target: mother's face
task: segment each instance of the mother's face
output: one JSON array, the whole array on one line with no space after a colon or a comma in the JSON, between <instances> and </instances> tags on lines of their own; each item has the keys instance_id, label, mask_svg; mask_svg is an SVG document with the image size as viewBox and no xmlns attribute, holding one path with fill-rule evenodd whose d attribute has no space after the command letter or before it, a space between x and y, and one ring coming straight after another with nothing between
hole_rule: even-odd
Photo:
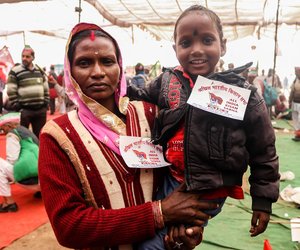
<instances>
[{"instance_id":1,"label":"mother's face","mask_svg":"<svg viewBox=\"0 0 300 250\"><path fill-rule=\"evenodd\" d=\"M75 48L73 60L71 63L71 73L73 77L79 85L83 93L109 109L114 102L114 94L119 84L120 74L120 69L114 43L109 39L105 37L95 37L94 41L89 36L80 41Z\"/></svg>"}]
</instances>

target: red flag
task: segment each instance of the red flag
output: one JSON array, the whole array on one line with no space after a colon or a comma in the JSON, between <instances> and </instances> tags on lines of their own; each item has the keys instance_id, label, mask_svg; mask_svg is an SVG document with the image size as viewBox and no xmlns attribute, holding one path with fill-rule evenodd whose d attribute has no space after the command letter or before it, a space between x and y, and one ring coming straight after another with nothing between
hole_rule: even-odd
<instances>
[{"instance_id":1,"label":"red flag","mask_svg":"<svg viewBox=\"0 0 300 250\"><path fill-rule=\"evenodd\" d=\"M0 80L5 83L6 83L9 71L13 67L14 63L10 53L7 47L5 45L0 51Z\"/></svg>"}]
</instances>

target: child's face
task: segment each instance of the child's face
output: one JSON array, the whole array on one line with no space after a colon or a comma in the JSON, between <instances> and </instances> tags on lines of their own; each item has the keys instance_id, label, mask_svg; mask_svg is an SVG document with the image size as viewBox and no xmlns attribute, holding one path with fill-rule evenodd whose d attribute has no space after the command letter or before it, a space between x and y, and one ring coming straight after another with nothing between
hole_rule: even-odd
<instances>
[{"instance_id":1,"label":"child's face","mask_svg":"<svg viewBox=\"0 0 300 250\"><path fill-rule=\"evenodd\" d=\"M225 55L226 49L226 40L221 41L216 25L209 16L200 11L191 12L180 20L177 26L176 37L174 48L177 58L180 64L188 74L206 76L215 71L215 68L221 56Z\"/></svg>"}]
</instances>

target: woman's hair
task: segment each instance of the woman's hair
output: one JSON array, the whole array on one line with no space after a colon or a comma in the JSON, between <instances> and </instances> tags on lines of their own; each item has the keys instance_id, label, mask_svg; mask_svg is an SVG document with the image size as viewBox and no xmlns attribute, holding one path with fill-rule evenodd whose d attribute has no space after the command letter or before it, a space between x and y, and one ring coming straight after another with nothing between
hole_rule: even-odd
<instances>
[{"instance_id":1,"label":"woman's hair","mask_svg":"<svg viewBox=\"0 0 300 250\"><path fill-rule=\"evenodd\" d=\"M211 10L200 5L192 5L181 13L175 24L174 33L173 32L174 41L176 41L177 33L176 35L178 23L181 19L186 16L191 12L196 11L200 11L202 12L211 18L211 20L215 23L221 42L223 39L223 30L221 21L217 14Z\"/></svg>"},{"instance_id":2,"label":"woman's hair","mask_svg":"<svg viewBox=\"0 0 300 250\"><path fill-rule=\"evenodd\" d=\"M110 36L103 32L99 30L84 30L80 32L79 32L73 36L69 45L68 56L68 58L71 65L73 61L75 49L78 43L85 38L89 37L92 39L93 36L98 37L103 37L108 39L113 42L114 46L115 46L116 54L116 55L119 60L120 54L118 47L115 43L115 42ZM91 33L93 32L94 34Z\"/></svg>"}]
</instances>

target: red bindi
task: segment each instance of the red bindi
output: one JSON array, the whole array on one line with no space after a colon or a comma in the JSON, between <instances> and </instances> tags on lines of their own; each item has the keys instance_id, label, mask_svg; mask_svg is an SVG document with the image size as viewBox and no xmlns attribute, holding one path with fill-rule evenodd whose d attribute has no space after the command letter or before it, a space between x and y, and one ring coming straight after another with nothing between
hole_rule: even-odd
<instances>
[{"instance_id":1,"label":"red bindi","mask_svg":"<svg viewBox=\"0 0 300 250\"><path fill-rule=\"evenodd\" d=\"M90 36L91 41L94 41L95 39L95 34L94 30L92 30Z\"/></svg>"}]
</instances>

